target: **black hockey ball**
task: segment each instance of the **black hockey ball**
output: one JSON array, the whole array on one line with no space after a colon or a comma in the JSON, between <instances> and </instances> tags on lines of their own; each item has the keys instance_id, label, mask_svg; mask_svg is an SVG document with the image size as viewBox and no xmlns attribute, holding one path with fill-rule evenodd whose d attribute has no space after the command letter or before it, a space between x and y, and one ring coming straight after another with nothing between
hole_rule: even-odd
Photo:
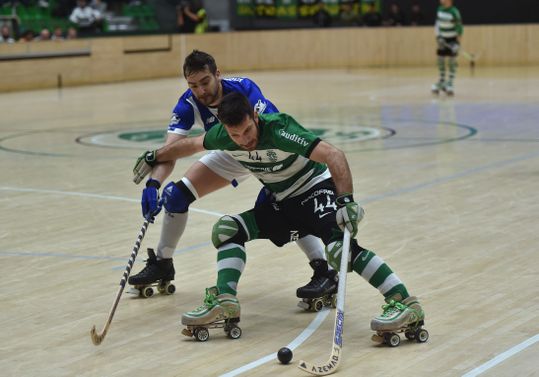
<instances>
[{"instance_id":1,"label":"black hockey ball","mask_svg":"<svg viewBox=\"0 0 539 377\"><path fill-rule=\"evenodd\" d=\"M282 347L277 353L278 360L283 364L288 364L292 359L293 355L292 351L288 348L286 347Z\"/></svg>"}]
</instances>

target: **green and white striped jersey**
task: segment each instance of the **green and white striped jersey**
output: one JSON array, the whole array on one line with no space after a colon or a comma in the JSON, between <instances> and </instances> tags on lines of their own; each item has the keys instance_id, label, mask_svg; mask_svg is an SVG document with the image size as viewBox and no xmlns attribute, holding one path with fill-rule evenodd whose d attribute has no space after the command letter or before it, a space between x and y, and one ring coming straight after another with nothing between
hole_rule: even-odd
<instances>
[{"instance_id":1,"label":"green and white striped jersey","mask_svg":"<svg viewBox=\"0 0 539 377\"><path fill-rule=\"evenodd\" d=\"M455 38L463 34L463 28L460 13L456 7L452 6L448 8L444 8L443 6L439 6L437 12L437 17L435 26L436 32L436 37L440 36L444 38Z\"/></svg>"},{"instance_id":2,"label":"green and white striped jersey","mask_svg":"<svg viewBox=\"0 0 539 377\"><path fill-rule=\"evenodd\" d=\"M303 193L320 182L331 177L327 165L307 159L320 140L316 135L302 127L289 115L282 113L274 113L272 114L259 114L259 140L256 149L252 151L246 151L233 142L222 124L217 124L208 131L204 138L204 147L208 150L221 150L227 153L250 171L265 186L275 194L277 201Z\"/></svg>"}]
</instances>

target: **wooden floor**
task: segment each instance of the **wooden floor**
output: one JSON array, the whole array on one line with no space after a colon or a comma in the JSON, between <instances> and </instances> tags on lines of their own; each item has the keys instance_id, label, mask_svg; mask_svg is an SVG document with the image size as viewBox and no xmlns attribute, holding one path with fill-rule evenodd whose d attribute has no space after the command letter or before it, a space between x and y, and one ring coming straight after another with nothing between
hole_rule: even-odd
<instances>
[{"instance_id":1,"label":"wooden floor","mask_svg":"<svg viewBox=\"0 0 539 377\"><path fill-rule=\"evenodd\" d=\"M247 244L247 265L239 287L243 335L239 340L228 340L220 330L211 331L209 342L201 343L180 335L180 314L201 304L205 287L215 284L215 253L210 241L211 228L219 214L240 212L251 207L260 186L254 178L194 202L187 229L175 255L177 293L143 300L124 293L104 344L94 347L88 334L92 325L102 328L142 222L139 207L140 188L131 182L131 170L136 157L146 149L159 144L171 110L186 85L183 80L169 79L112 85L0 94L0 155L3 171L0 187L0 234L1 310L0 375L9 376L221 376L301 376L305 374L296 368L299 358L322 363L329 357L334 311L307 313L296 306L295 289L309 280L311 273L303 253L293 244L278 249L265 240ZM481 374L485 376L539 376L539 327L539 68L478 68L474 76L464 65L458 74L455 98L433 98L428 91L437 77L434 69L384 69L341 71L240 72L255 80L279 108L346 151L354 174L355 195L367 210L358 237L363 246L372 249L385 259L424 305L430 338L426 344L404 342L396 349L372 344L369 323L383 303L381 295L356 274L348 275L343 356L338 376L456 376ZM290 366L279 365L273 354L285 345L294 348L294 360ZM161 221L150 226L142 248L157 246ZM174 178L179 179L196 157L178 162ZM133 268L137 272L143 264L143 254Z\"/></svg>"}]
</instances>

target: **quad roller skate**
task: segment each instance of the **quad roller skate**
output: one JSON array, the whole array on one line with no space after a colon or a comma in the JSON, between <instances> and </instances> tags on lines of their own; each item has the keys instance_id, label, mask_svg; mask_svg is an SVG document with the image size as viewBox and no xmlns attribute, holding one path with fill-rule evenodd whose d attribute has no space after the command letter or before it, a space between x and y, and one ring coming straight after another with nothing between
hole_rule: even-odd
<instances>
[{"instance_id":1,"label":"quad roller skate","mask_svg":"<svg viewBox=\"0 0 539 377\"><path fill-rule=\"evenodd\" d=\"M329 270L328 267L327 261L320 259L314 259L309 263L314 271L311 281L306 285L297 289L296 296L302 299L298 304L299 307L307 311L319 312L324 307L336 307L338 280L338 276L336 270Z\"/></svg>"},{"instance_id":2,"label":"quad roller skate","mask_svg":"<svg viewBox=\"0 0 539 377\"><path fill-rule=\"evenodd\" d=\"M401 302L392 300L387 304L382 306L384 312L378 317L374 318L371 322L371 329L377 332L372 337L373 341L381 344L385 344L391 347L395 347L399 346L401 338L398 334L404 332L405 337L409 340L414 340L419 343L423 343L427 341L429 337L429 332L421 327L424 325L424 313L419 303L415 297L409 297Z\"/></svg>"},{"instance_id":3,"label":"quad roller skate","mask_svg":"<svg viewBox=\"0 0 539 377\"><path fill-rule=\"evenodd\" d=\"M447 96L454 96L454 91L452 83L447 83L447 84L443 86L443 90Z\"/></svg>"},{"instance_id":4,"label":"quad roller skate","mask_svg":"<svg viewBox=\"0 0 539 377\"><path fill-rule=\"evenodd\" d=\"M431 89L431 93L434 95L439 95L440 91L442 91L444 87L444 83L441 81L438 82L432 85Z\"/></svg>"},{"instance_id":5,"label":"quad roller skate","mask_svg":"<svg viewBox=\"0 0 539 377\"><path fill-rule=\"evenodd\" d=\"M149 248L147 251L148 253L148 258L146 261L146 267L137 274L130 277L129 276L128 283L134 287L128 292L136 294L140 297L147 298L153 296L154 292L154 288L155 286L160 294L170 295L175 292L175 287L171 282L174 278L175 273L172 261L172 258L167 259L157 260L154 250Z\"/></svg>"},{"instance_id":6,"label":"quad roller skate","mask_svg":"<svg viewBox=\"0 0 539 377\"><path fill-rule=\"evenodd\" d=\"M206 288L206 296L203 304L194 310L183 314L180 322L187 327L182 330L182 334L189 337L193 337L197 340L203 342L209 340L209 329L216 328L223 328L227 336L232 339L237 339L241 337L242 331L238 324L240 320L240 307L239 302L236 297L230 294L220 294L217 287Z\"/></svg>"}]
</instances>

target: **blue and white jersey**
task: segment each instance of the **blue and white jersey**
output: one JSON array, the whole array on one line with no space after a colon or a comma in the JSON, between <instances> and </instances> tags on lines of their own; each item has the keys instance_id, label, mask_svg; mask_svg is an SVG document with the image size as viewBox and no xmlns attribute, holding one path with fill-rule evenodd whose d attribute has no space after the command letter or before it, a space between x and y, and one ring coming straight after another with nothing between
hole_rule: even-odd
<instances>
[{"instance_id":1,"label":"blue and white jersey","mask_svg":"<svg viewBox=\"0 0 539 377\"><path fill-rule=\"evenodd\" d=\"M168 128L168 132L187 136L194 125L198 125L207 131L216 124L220 122L217 117L217 108L211 108L204 105L197 100L189 88L180 98L173 111L171 119ZM233 92L238 92L245 95L258 113L277 113L278 111L274 104L264 97L260 89L254 82L247 78L235 77L231 78L223 78L221 81L223 88L223 95Z\"/></svg>"}]
</instances>

